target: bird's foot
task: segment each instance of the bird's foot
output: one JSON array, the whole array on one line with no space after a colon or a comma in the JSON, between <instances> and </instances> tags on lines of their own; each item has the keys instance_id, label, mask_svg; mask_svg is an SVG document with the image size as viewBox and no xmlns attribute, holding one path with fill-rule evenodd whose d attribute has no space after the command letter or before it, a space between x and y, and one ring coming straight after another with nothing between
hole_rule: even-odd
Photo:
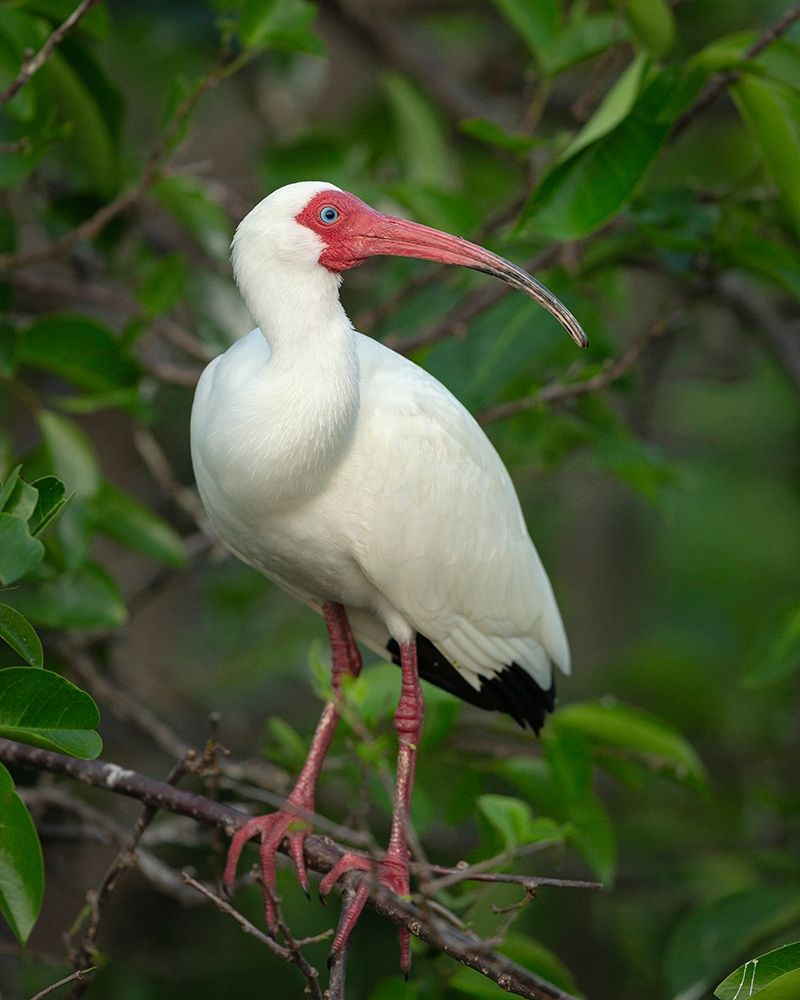
<instances>
[{"instance_id":1,"label":"bird's foot","mask_svg":"<svg viewBox=\"0 0 800 1000\"><path fill-rule=\"evenodd\" d=\"M338 955L347 942L368 898L371 886L376 883L387 888L405 901L410 897L408 855L406 850L396 851L390 847L382 861L377 864L372 860L358 854L346 852L320 882L319 890L321 899L328 894L340 877L349 871L360 871L366 873L342 911L337 930L332 943L332 955ZM411 962L409 930L400 927L399 936L401 970L407 979Z\"/></svg>"},{"instance_id":2,"label":"bird's foot","mask_svg":"<svg viewBox=\"0 0 800 1000\"><path fill-rule=\"evenodd\" d=\"M298 801L293 803L290 798L278 812L253 818L234 834L228 852L223 878L224 887L229 892L235 878L238 861L245 844L254 837L260 837L259 853L264 895L265 917L268 928L274 933L277 925L276 892L276 854L285 839L300 887L309 896L309 883L304 857L304 840L311 828L310 822L293 810L293 806L306 812L313 811L313 804Z\"/></svg>"}]
</instances>

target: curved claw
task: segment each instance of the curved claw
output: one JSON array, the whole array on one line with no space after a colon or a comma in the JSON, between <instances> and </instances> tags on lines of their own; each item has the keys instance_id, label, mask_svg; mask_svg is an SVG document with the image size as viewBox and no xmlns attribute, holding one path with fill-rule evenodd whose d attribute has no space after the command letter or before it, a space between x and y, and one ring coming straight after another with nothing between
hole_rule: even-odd
<instances>
[{"instance_id":1,"label":"curved claw","mask_svg":"<svg viewBox=\"0 0 800 1000\"><path fill-rule=\"evenodd\" d=\"M307 829L295 829L298 822L308 827L295 813L286 809L282 809L275 813L256 817L248 821L232 838L223 875L223 884L229 893L234 880L239 859L246 843L255 836L260 836L259 855L262 878L266 924L274 932L277 923L276 892L276 854L285 838L288 842L289 851L300 885L308 896L308 878L304 858L304 845Z\"/></svg>"},{"instance_id":2,"label":"curved claw","mask_svg":"<svg viewBox=\"0 0 800 1000\"><path fill-rule=\"evenodd\" d=\"M320 897L324 897L330 892L334 885L342 875L350 871L361 871L365 872L371 870L374 866L373 862L363 856L350 852L345 852L338 861L320 881L319 886Z\"/></svg>"}]
</instances>

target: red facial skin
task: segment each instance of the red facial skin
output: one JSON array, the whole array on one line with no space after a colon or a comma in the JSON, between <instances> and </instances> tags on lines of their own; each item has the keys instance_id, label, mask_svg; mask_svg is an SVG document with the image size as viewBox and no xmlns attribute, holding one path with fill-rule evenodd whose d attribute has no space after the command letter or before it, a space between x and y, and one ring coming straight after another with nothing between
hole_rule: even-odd
<instances>
[{"instance_id":1,"label":"red facial skin","mask_svg":"<svg viewBox=\"0 0 800 1000\"><path fill-rule=\"evenodd\" d=\"M587 347L588 339L575 318L557 298L525 271L500 256L458 237L412 222L379 213L352 194L335 190L325 190L314 196L296 217L296 221L315 232L325 244L318 262L332 271L339 272L357 266L373 255L406 256L472 268L498 277L536 300L556 318L580 347ZM323 222L321 211L330 206L338 212L338 218L332 223Z\"/></svg>"}]
</instances>

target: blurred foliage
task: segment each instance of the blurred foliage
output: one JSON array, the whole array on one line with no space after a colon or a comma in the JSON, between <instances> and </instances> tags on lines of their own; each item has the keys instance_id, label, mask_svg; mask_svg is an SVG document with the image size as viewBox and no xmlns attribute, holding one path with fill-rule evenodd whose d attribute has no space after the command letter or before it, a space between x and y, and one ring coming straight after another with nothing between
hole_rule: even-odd
<instances>
[{"instance_id":1,"label":"blurred foliage","mask_svg":"<svg viewBox=\"0 0 800 1000\"><path fill-rule=\"evenodd\" d=\"M800 390L800 42L798 26L763 36L787 11L779 0L709 0L701 5L661 0L497 0L493 3L330 0L211 0L207 3L96 3L0 111L0 582L0 734L90 757L100 751L94 702L43 662L70 670L48 647L59 630L81 638L129 693L202 744L208 712L221 711L223 742L297 772L327 679L318 623L245 567L206 554L189 489L188 413L197 366L249 328L226 263L233 225L265 191L298 179L326 178L383 208L471 237L520 262L543 261L538 273L581 319L592 344L582 359L541 310L514 295L488 300L486 277L386 258L346 277L345 305L361 328L412 354L475 411L600 378L551 405L536 399L488 429L510 468L566 617L577 665L538 747L507 720L483 714L430 689L413 819L429 857L442 865L498 857L498 867L604 880L602 894L544 888L507 929L499 910L520 901L514 886L465 883L442 891L441 900L485 937L504 927L503 951L564 988L596 999L700 998L752 996L777 1000L797 993L800 927L800 796L797 789L800 562L797 401ZM275 996L300 995L299 976L216 914L184 909L135 878L119 891L100 939L104 964L87 995L122 1000L256 995L268 981ZM387 835L397 668L373 662L347 691L348 728L338 733L319 795L323 815ZM349 973L351 995L378 1000L502 996L501 989L416 943L412 983L397 978L392 928L367 914L355 935ZM25 998L59 976L46 962L104 869L90 844L68 877L52 844L47 859L61 878L23 960L0 957L4 998ZM41 855L29 814L7 771L0 766L0 910L20 940L28 938L42 899ZM0 93L72 10L73 0L6 0L0 6ZM110 758L146 770L172 764L101 703ZM281 874L285 915L298 936L316 933L334 917L298 901L298 888ZM214 874L211 848L169 847L170 860ZM643 354L606 383L603 376L638 336ZM243 892L242 909L260 920L256 889ZM695 102L721 79L720 97L706 105ZM327 945L308 948L319 965Z\"/></svg>"}]
</instances>

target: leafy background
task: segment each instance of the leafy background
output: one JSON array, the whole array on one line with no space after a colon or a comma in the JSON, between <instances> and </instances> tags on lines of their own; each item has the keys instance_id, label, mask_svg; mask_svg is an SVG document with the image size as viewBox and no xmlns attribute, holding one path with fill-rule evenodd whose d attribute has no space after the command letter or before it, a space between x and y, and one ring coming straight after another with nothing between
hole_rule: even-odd
<instances>
[{"instance_id":1,"label":"leafy background","mask_svg":"<svg viewBox=\"0 0 800 1000\"><path fill-rule=\"evenodd\" d=\"M549 889L509 917L493 911L519 901L515 887L465 885L444 892L443 901L525 966L592 998L702 998L750 973L747 959L800 938L797 668L800 658L797 399L800 386L800 53L798 29L761 35L790 11L782 2L493 2L220 0L214 3L96 3L0 115L0 304L0 476L8 485L18 464L57 518L39 540L35 497L18 484L0 504L1 633L0 724L19 727L20 711L3 694L55 670L96 697L107 758L152 775L167 774L183 741L201 747L214 734L239 758L260 758L262 783L277 792L300 764L318 710L326 659L321 622L213 546L193 493L187 434L192 387L201 363L250 327L229 275L227 249L235 222L268 190L296 179L327 178L376 205L476 239L536 269L584 323L592 345L583 357L539 309L477 277L384 258L347 275L343 298L358 327L410 352L480 415L513 473L533 535L553 580L572 641L576 673L560 685L561 707L538 745L511 724L431 691L413 819L429 857L442 865L502 855L514 870L603 880L602 893ZM213 879L221 845L164 817L148 832L146 861L120 881L88 954L99 968L87 995L125 1000L201 997L302 994L299 975L161 874L190 863ZM61 934L85 943L84 900L114 856L138 809L28 772L0 773L0 803L21 830L26 801L38 823L45 854L45 906L24 952L8 931L0 949L2 997L26 998L69 970ZM393 757L390 722L397 670L374 662L350 693L352 731L338 735L317 805L324 816L386 836L388 800L378 774ZM397 976L393 930L368 912L356 932L348 974L351 995L376 1000L503 996L500 988L420 947L408 987ZM72 9L71 0L8 0L0 6L0 90ZM281 884L286 916L298 937L324 931L335 915L305 901L287 874ZM64 748L90 757L99 751L91 699L74 708L84 744ZM797 976L796 947L760 966ZM218 793L233 801L255 801L249 787L219 781ZM35 919L36 862L30 846L28 925ZM258 922L258 891L249 888L236 901ZM20 616L43 635L45 670ZM717 80L723 95L705 107L694 103ZM787 994L757 980L763 1000ZM322 968L327 944L307 949Z\"/></svg>"}]
</instances>

